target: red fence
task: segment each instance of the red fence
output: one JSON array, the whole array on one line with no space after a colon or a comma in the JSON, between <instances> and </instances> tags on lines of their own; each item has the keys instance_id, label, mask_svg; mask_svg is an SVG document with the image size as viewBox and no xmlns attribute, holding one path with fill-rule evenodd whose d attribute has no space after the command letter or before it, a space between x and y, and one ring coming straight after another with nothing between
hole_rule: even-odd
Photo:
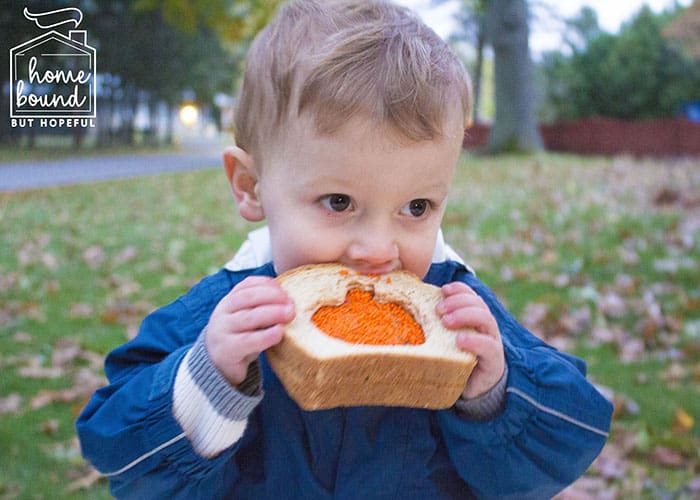
<instances>
[{"instance_id":1,"label":"red fence","mask_svg":"<svg viewBox=\"0 0 700 500\"><path fill-rule=\"evenodd\" d=\"M621 154L630 154L640 156L671 156L700 155L700 124L683 119L673 119L634 121L625 121L601 118L594 118L571 122L567 122L539 126L546 150L588 154L612 155ZM476 124L465 133L464 148L472 149L487 145L490 126L482 124Z\"/></svg>"}]
</instances>

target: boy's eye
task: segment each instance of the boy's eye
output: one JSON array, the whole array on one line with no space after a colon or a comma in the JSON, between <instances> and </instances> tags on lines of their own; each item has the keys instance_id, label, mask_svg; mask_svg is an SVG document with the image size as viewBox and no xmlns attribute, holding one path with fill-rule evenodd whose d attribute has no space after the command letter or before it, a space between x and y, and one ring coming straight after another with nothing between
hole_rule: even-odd
<instances>
[{"instance_id":1,"label":"boy's eye","mask_svg":"<svg viewBox=\"0 0 700 500\"><path fill-rule=\"evenodd\" d=\"M351 200L350 196L343 194L331 194L324 196L321 200L321 202L325 208L335 212L342 212L348 209L351 204Z\"/></svg>"},{"instance_id":2,"label":"boy's eye","mask_svg":"<svg viewBox=\"0 0 700 500\"><path fill-rule=\"evenodd\" d=\"M410 201L402 210L403 215L409 215L416 218L423 216L430 207L430 202L425 199L417 199Z\"/></svg>"}]
</instances>

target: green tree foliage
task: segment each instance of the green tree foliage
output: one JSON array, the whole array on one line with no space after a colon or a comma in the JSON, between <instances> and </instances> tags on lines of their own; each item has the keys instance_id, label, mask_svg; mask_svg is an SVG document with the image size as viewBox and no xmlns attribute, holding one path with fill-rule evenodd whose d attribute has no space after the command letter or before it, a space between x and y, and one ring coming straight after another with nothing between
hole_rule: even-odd
<instances>
[{"instance_id":1,"label":"green tree foliage","mask_svg":"<svg viewBox=\"0 0 700 500\"><path fill-rule=\"evenodd\" d=\"M671 39L679 41L688 54L696 60L700 62L700 0L694 0L693 4L687 9L664 29L664 35Z\"/></svg>"},{"instance_id":2,"label":"green tree foliage","mask_svg":"<svg viewBox=\"0 0 700 500\"><path fill-rule=\"evenodd\" d=\"M473 84L473 99L474 111L473 120L476 122L480 121L479 111L481 107L482 86L484 63L484 51L486 44L486 12L488 0L462 0L459 10L455 17L460 27L459 31L450 37L452 42L466 42L472 45L474 49L475 55L473 64L469 71L472 76Z\"/></svg>"},{"instance_id":3,"label":"green tree foliage","mask_svg":"<svg viewBox=\"0 0 700 500\"><path fill-rule=\"evenodd\" d=\"M220 39L236 42L250 38L265 26L282 0L135 0L134 10L138 12L159 11L167 24L187 34L193 34L199 29L204 27L216 33Z\"/></svg>"},{"instance_id":4,"label":"green tree foliage","mask_svg":"<svg viewBox=\"0 0 700 500\"><path fill-rule=\"evenodd\" d=\"M27 0L22 4L6 1L10 5L0 9L0 39L5 47L12 47L42 32L22 16L25 4L31 12L43 12L67 6L79 7L85 16L80 28L88 30L88 43L97 49L100 89L98 93L98 117L106 118L102 123L122 122L123 140L130 141L137 104L146 101L154 113L157 105L164 104L171 108L179 104L185 96L192 96L199 105L210 106L216 94L233 92L242 56L249 41L269 20L281 0L73 0ZM0 126L0 141L10 139L12 131L3 120ZM4 93L0 93L0 111L6 117L9 106ZM8 50L2 49L0 59L4 68L8 67ZM0 88L6 85L10 75L3 71L0 75Z\"/></svg>"},{"instance_id":5,"label":"green tree foliage","mask_svg":"<svg viewBox=\"0 0 700 500\"><path fill-rule=\"evenodd\" d=\"M600 31L590 12L584 11L569 23L579 42L567 44L570 54L552 52L545 55L542 66L547 83L547 103L555 120L575 119L593 116L602 116L623 119L642 119L674 116L683 102L700 98L700 68L681 51L678 45L663 36L663 29L678 13L664 13L656 15L645 5L628 24L624 25L617 36Z\"/></svg>"}]
</instances>

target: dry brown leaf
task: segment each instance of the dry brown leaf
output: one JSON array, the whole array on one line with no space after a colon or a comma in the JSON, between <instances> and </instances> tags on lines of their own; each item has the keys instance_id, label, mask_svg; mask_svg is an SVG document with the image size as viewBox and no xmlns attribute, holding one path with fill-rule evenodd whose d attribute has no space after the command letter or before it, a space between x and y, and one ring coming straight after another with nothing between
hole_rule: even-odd
<instances>
[{"instance_id":1,"label":"dry brown leaf","mask_svg":"<svg viewBox=\"0 0 700 500\"><path fill-rule=\"evenodd\" d=\"M689 373L687 369L679 362L672 362L662 373L662 379L668 384L675 384L679 383L683 381L688 377Z\"/></svg>"},{"instance_id":2,"label":"dry brown leaf","mask_svg":"<svg viewBox=\"0 0 700 500\"><path fill-rule=\"evenodd\" d=\"M648 458L654 464L665 467L679 467L685 465L685 458L680 452L671 448L663 446L656 446Z\"/></svg>"},{"instance_id":3,"label":"dry brown leaf","mask_svg":"<svg viewBox=\"0 0 700 500\"><path fill-rule=\"evenodd\" d=\"M44 433L48 435L54 435L58 432L60 425L58 419L50 419L43 422L39 425L39 429Z\"/></svg>"},{"instance_id":4,"label":"dry brown leaf","mask_svg":"<svg viewBox=\"0 0 700 500\"><path fill-rule=\"evenodd\" d=\"M34 340L31 334L21 331L17 331L12 337L13 341L17 343L30 343Z\"/></svg>"},{"instance_id":5,"label":"dry brown leaf","mask_svg":"<svg viewBox=\"0 0 700 500\"><path fill-rule=\"evenodd\" d=\"M611 318L619 318L628 312L628 307L625 301L617 294L613 292L609 292L602 297L601 297L597 304L599 312L604 315Z\"/></svg>"},{"instance_id":6,"label":"dry brown leaf","mask_svg":"<svg viewBox=\"0 0 700 500\"><path fill-rule=\"evenodd\" d=\"M542 303L537 303L533 302L526 305L525 309L522 315L522 322L525 327L533 333L541 337L544 333L543 325L545 322L549 313L549 305Z\"/></svg>"},{"instance_id":7,"label":"dry brown leaf","mask_svg":"<svg viewBox=\"0 0 700 500\"><path fill-rule=\"evenodd\" d=\"M607 444L590 468L602 477L608 479L622 479L628 472L630 463L628 458L623 454L619 448L611 444Z\"/></svg>"},{"instance_id":8,"label":"dry brown leaf","mask_svg":"<svg viewBox=\"0 0 700 500\"><path fill-rule=\"evenodd\" d=\"M91 305L86 303L73 303L70 307L69 313L69 317L74 318L90 318L93 314L93 309Z\"/></svg>"},{"instance_id":9,"label":"dry brown leaf","mask_svg":"<svg viewBox=\"0 0 700 500\"><path fill-rule=\"evenodd\" d=\"M90 468L87 473L82 477L69 483L67 487L67 492L75 492L75 491L88 489L92 487L104 477L102 474L93 468Z\"/></svg>"},{"instance_id":10,"label":"dry brown leaf","mask_svg":"<svg viewBox=\"0 0 700 500\"><path fill-rule=\"evenodd\" d=\"M619 357L621 362L628 363L639 361L643 358L646 350L644 342L640 339L634 338L626 334L624 337L618 338Z\"/></svg>"},{"instance_id":11,"label":"dry brown leaf","mask_svg":"<svg viewBox=\"0 0 700 500\"><path fill-rule=\"evenodd\" d=\"M20 394L16 393L11 393L9 396L0 398L0 415L14 413L18 413L20 409L22 402L22 398Z\"/></svg>"},{"instance_id":12,"label":"dry brown leaf","mask_svg":"<svg viewBox=\"0 0 700 500\"><path fill-rule=\"evenodd\" d=\"M41 390L31 399L30 404L31 408L35 410L56 402L70 402L72 398L71 390L65 389L63 390Z\"/></svg>"},{"instance_id":13,"label":"dry brown leaf","mask_svg":"<svg viewBox=\"0 0 700 500\"><path fill-rule=\"evenodd\" d=\"M605 344L614 343L620 334L620 331L605 327L598 326L593 328L590 334L591 343L595 346L601 344Z\"/></svg>"},{"instance_id":14,"label":"dry brown leaf","mask_svg":"<svg viewBox=\"0 0 700 500\"><path fill-rule=\"evenodd\" d=\"M604 478L588 476L583 476L570 486L554 497L553 500L617 500L619 497L617 487L609 485Z\"/></svg>"},{"instance_id":15,"label":"dry brown leaf","mask_svg":"<svg viewBox=\"0 0 700 500\"><path fill-rule=\"evenodd\" d=\"M617 292L624 295L631 295L635 293L637 286L637 280L633 277L627 274L617 274L614 287Z\"/></svg>"},{"instance_id":16,"label":"dry brown leaf","mask_svg":"<svg viewBox=\"0 0 700 500\"><path fill-rule=\"evenodd\" d=\"M8 274L0 274L0 293L8 291L16 285L19 280L19 273L15 272L12 272Z\"/></svg>"},{"instance_id":17,"label":"dry brown leaf","mask_svg":"<svg viewBox=\"0 0 700 500\"><path fill-rule=\"evenodd\" d=\"M682 408L677 410L674 416L674 420L673 427L674 432L681 434L685 434L689 432L693 429L695 422L694 418L684 410Z\"/></svg>"},{"instance_id":18,"label":"dry brown leaf","mask_svg":"<svg viewBox=\"0 0 700 500\"><path fill-rule=\"evenodd\" d=\"M83 350L80 354L80 358L87 362L89 367L93 370L99 371L103 368L104 360L104 356L96 352Z\"/></svg>"},{"instance_id":19,"label":"dry brown leaf","mask_svg":"<svg viewBox=\"0 0 700 500\"><path fill-rule=\"evenodd\" d=\"M28 359L28 364L19 368L17 373L23 377L32 378L46 378L53 379L58 378L66 374L65 368L55 366L47 367L42 366L43 364L42 356L33 356Z\"/></svg>"},{"instance_id":20,"label":"dry brown leaf","mask_svg":"<svg viewBox=\"0 0 700 500\"><path fill-rule=\"evenodd\" d=\"M95 269L102 265L106 259L106 255L103 247L98 245L94 245L87 248L83 253L83 260L91 269Z\"/></svg>"},{"instance_id":21,"label":"dry brown leaf","mask_svg":"<svg viewBox=\"0 0 700 500\"><path fill-rule=\"evenodd\" d=\"M559 320L559 327L564 335L572 335L579 334L589 329L592 321L590 309L586 306L570 312L568 312L562 315Z\"/></svg>"},{"instance_id":22,"label":"dry brown leaf","mask_svg":"<svg viewBox=\"0 0 700 500\"><path fill-rule=\"evenodd\" d=\"M113 261L115 265L120 265L131 261L138 256L138 250L135 246L131 245L124 248L119 252L114 257Z\"/></svg>"},{"instance_id":23,"label":"dry brown leaf","mask_svg":"<svg viewBox=\"0 0 700 500\"><path fill-rule=\"evenodd\" d=\"M76 358L80 357L83 352L78 343L75 339L63 338L58 341L54 347L51 358L53 367L66 367L72 363Z\"/></svg>"}]
</instances>

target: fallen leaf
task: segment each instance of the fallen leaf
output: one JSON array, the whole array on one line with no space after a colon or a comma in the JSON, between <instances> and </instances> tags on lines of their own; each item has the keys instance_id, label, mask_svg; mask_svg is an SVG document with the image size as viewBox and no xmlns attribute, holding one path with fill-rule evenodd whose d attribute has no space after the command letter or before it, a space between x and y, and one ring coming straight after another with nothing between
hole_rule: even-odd
<instances>
[{"instance_id":1,"label":"fallen leaf","mask_svg":"<svg viewBox=\"0 0 700 500\"><path fill-rule=\"evenodd\" d=\"M676 384L685 380L688 376L688 371L681 363L677 362L673 362L663 371L661 376L664 381L668 384Z\"/></svg>"},{"instance_id":2,"label":"fallen leaf","mask_svg":"<svg viewBox=\"0 0 700 500\"><path fill-rule=\"evenodd\" d=\"M103 246L94 245L87 248L83 253L83 260L91 269L95 269L99 267L106 259L106 255Z\"/></svg>"},{"instance_id":3,"label":"fallen leaf","mask_svg":"<svg viewBox=\"0 0 700 500\"><path fill-rule=\"evenodd\" d=\"M41 390L31 399L30 404L31 408L35 410L56 402L69 402L71 399L71 395L69 390Z\"/></svg>"},{"instance_id":4,"label":"fallen leaf","mask_svg":"<svg viewBox=\"0 0 700 500\"><path fill-rule=\"evenodd\" d=\"M683 409L678 409L675 414L674 417L673 429L675 433L683 434L687 433L693 429L694 425L694 418L690 415Z\"/></svg>"},{"instance_id":5,"label":"fallen leaf","mask_svg":"<svg viewBox=\"0 0 700 500\"><path fill-rule=\"evenodd\" d=\"M39 427L42 432L49 435L54 435L57 433L60 426L58 419L49 419L49 420L42 422Z\"/></svg>"},{"instance_id":6,"label":"fallen leaf","mask_svg":"<svg viewBox=\"0 0 700 500\"><path fill-rule=\"evenodd\" d=\"M67 338L63 338L58 341L54 347L51 358L53 367L66 367L72 363L77 358L81 355L82 350L76 340Z\"/></svg>"},{"instance_id":7,"label":"fallen leaf","mask_svg":"<svg viewBox=\"0 0 700 500\"><path fill-rule=\"evenodd\" d=\"M678 203L681 199L681 191L675 187L663 186L656 193L653 198L653 202L657 205L668 205Z\"/></svg>"},{"instance_id":8,"label":"fallen leaf","mask_svg":"<svg viewBox=\"0 0 700 500\"><path fill-rule=\"evenodd\" d=\"M28 364L19 368L18 367L18 372L22 377L33 378L46 378L53 379L58 378L66 374L65 370L63 368L54 366L48 367L43 367L43 361L41 356L33 356L28 359Z\"/></svg>"},{"instance_id":9,"label":"fallen leaf","mask_svg":"<svg viewBox=\"0 0 700 500\"><path fill-rule=\"evenodd\" d=\"M598 306L598 310L604 315L611 318L620 318L628 311L628 307L625 301L617 294L613 292L609 292L599 299Z\"/></svg>"},{"instance_id":10,"label":"fallen leaf","mask_svg":"<svg viewBox=\"0 0 700 500\"><path fill-rule=\"evenodd\" d=\"M116 255L113 260L115 265L120 265L129 262L138 256L138 250L135 246L131 245L124 248L119 252Z\"/></svg>"},{"instance_id":11,"label":"fallen leaf","mask_svg":"<svg viewBox=\"0 0 700 500\"><path fill-rule=\"evenodd\" d=\"M665 467L679 467L685 465L685 458L679 451L663 446L656 446L649 457L650 461L655 464Z\"/></svg>"},{"instance_id":12,"label":"fallen leaf","mask_svg":"<svg viewBox=\"0 0 700 500\"><path fill-rule=\"evenodd\" d=\"M589 335L589 337L593 346L596 346L600 344L607 344L614 343L620 332L606 327L597 326L592 329Z\"/></svg>"},{"instance_id":13,"label":"fallen leaf","mask_svg":"<svg viewBox=\"0 0 700 500\"><path fill-rule=\"evenodd\" d=\"M615 290L619 293L626 295L631 295L635 292L637 287L637 283L635 278L627 274L617 274L615 282Z\"/></svg>"},{"instance_id":14,"label":"fallen leaf","mask_svg":"<svg viewBox=\"0 0 700 500\"><path fill-rule=\"evenodd\" d=\"M586 306L564 314L559 318L559 326L563 334L568 335L575 334L579 334L589 329L592 321L590 309Z\"/></svg>"},{"instance_id":15,"label":"fallen leaf","mask_svg":"<svg viewBox=\"0 0 700 500\"><path fill-rule=\"evenodd\" d=\"M75 492L75 491L88 489L92 487L104 477L101 473L91 467L87 474L80 478L69 483L67 487L67 492Z\"/></svg>"},{"instance_id":16,"label":"fallen leaf","mask_svg":"<svg viewBox=\"0 0 700 500\"><path fill-rule=\"evenodd\" d=\"M549 305L542 303L528 303L522 315L522 322L525 327L533 333L541 337L544 333L543 325L549 313Z\"/></svg>"},{"instance_id":17,"label":"fallen leaf","mask_svg":"<svg viewBox=\"0 0 700 500\"><path fill-rule=\"evenodd\" d=\"M593 470L597 472L601 477L608 479L621 479L625 477L629 466L629 460L621 456L615 456L608 454L600 454L592 466Z\"/></svg>"},{"instance_id":18,"label":"fallen leaf","mask_svg":"<svg viewBox=\"0 0 700 500\"><path fill-rule=\"evenodd\" d=\"M91 305L86 303L73 303L70 307L69 313L69 317L74 318L90 318L93 314L93 309Z\"/></svg>"},{"instance_id":19,"label":"fallen leaf","mask_svg":"<svg viewBox=\"0 0 700 500\"><path fill-rule=\"evenodd\" d=\"M583 476L571 485L554 497L553 500L617 500L619 497L617 487L609 485L607 480L601 477Z\"/></svg>"},{"instance_id":20,"label":"fallen leaf","mask_svg":"<svg viewBox=\"0 0 700 500\"><path fill-rule=\"evenodd\" d=\"M21 331L17 331L12 337L13 341L19 343L30 343L34 340L31 334Z\"/></svg>"},{"instance_id":21,"label":"fallen leaf","mask_svg":"<svg viewBox=\"0 0 700 500\"><path fill-rule=\"evenodd\" d=\"M621 362L626 363L636 362L643 358L645 351L645 346L643 340L627 336L626 337L618 339L619 355Z\"/></svg>"},{"instance_id":22,"label":"fallen leaf","mask_svg":"<svg viewBox=\"0 0 700 500\"><path fill-rule=\"evenodd\" d=\"M22 398L20 394L16 393L12 393L6 397L0 398L0 415L14 413L18 413L22 403Z\"/></svg>"},{"instance_id":23,"label":"fallen leaf","mask_svg":"<svg viewBox=\"0 0 700 500\"><path fill-rule=\"evenodd\" d=\"M19 279L19 273L15 272L12 272L8 274L0 274L0 293L8 291L12 288L18 283Z\"/></svg>"}]
</instances>

